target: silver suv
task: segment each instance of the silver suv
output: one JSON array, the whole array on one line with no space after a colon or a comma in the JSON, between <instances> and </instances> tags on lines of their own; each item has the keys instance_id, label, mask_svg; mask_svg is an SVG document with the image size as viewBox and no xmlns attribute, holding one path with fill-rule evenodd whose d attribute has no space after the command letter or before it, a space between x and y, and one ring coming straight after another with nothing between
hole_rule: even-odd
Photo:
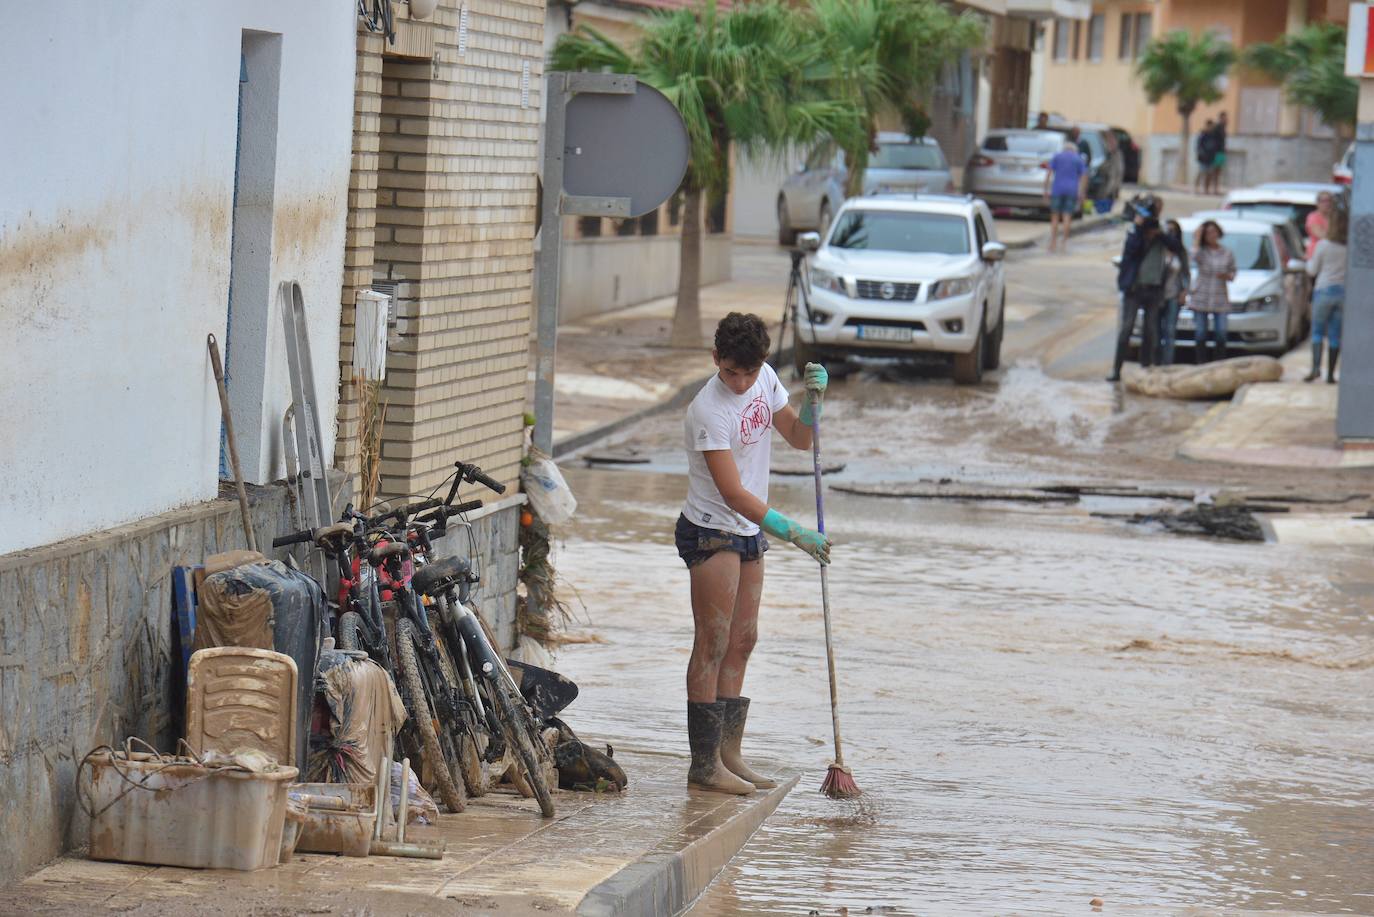
<instances>
[{"instance_id":1,"label":"silver suv","mask_svg":"<svg viewBox=\"0 0 1374 917\"><path fill-rule=\"evenodd\" d=\"M1006 247L997 241L991 212L983 201L964 196L938 194L854 197L843 204L823 240L817 233L803 233L798 240L801 248L810 252L805 299L797 309L795 358L799 369L808 361L823 361L850 356L908 357L931 352L949 354L956 383L978 383L986 370L998 368L1004 327L1005 283L1002 263Z\"/></svg>"}]
</instances>

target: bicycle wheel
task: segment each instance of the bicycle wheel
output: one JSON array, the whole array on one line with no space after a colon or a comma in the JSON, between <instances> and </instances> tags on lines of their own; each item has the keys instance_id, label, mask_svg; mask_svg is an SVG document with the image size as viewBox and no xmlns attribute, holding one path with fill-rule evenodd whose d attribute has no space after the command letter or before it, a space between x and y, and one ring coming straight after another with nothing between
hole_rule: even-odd
<instances>
[{"instance_id":1,"label":"bicycle wheel","mask_svg":"<svg viewBox=\"0 0 1374 917\"><path fill-rule=\"evenodd\" d=\"M436 727L437 719L423 681L416 644L418 640L413 623L407 619L397 622L396 638L399 661L398 672L411 719L419 733L425 762L429 764L429 772L437 787L440 798L452 812L463 812L466 803L461 776L444 754Z\"/></svg>"},{"instance_id":2,"label":"bicycle wheel","mask_svg":"<svg viewBox=\"0 0 1374 917\"><path fill-rule=\"evenodd\" d=\"M358 651L362 650L359 633L362 626L361 616L356 612L350 611L343 614L339 619L337 644L340 650Z\"/></svg>"},{"instance_id":3,"label":"bicycle wheel","mask_svg":"<svg viewBox=\"0 0 1374 917\"><path fill-rule=\"evenodd\" d=\"M453 745L459 768L469 799L485 795L489 787L482 756L486 742L485 730L479 727L476 720L475 705L461 707L459 721L444 724L450 741ZM470 705L474 701L469 695L468 686L461 678L450 654L447 641L440 639L438 648L443 674L450 684L458 686L460 692ZM432 612L430 618L432 628L438 623Z\"/></svg>"},{"instance_id":4,"label":"bicycle wheel","mask_svg":"<svg viewBox=\"0 0 1374 917\"><path fill-rule=\"evenodd\" d=\"M525 769L525 777L533 791L543 817L553 817L555 810L541 758L536 752L534 742L542 743L542 739L532 725L522 703L517 703L508 686L498 675L487 680L489 694L493 697L499 719L507 740L516 750Z\"/></svg>"}]
</instances>

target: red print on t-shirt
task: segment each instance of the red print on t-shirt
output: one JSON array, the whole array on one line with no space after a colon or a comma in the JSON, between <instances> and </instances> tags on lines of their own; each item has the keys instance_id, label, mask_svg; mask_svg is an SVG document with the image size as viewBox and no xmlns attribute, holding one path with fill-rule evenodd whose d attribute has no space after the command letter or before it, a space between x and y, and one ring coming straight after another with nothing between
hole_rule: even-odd
<instances>
[{"instance_id":1,"label":"red print on t-shirt","mask_svg":"<svg viewBox=\"0 0 1374 917\"><path fill-rule=\"evenodd\" d=\"M741 415L740 422L740 433L742 444L749 445L758 442L771 426L772 410L765 397L761 395L755 398L746 406Z\"/></svg>"}]
</instances>

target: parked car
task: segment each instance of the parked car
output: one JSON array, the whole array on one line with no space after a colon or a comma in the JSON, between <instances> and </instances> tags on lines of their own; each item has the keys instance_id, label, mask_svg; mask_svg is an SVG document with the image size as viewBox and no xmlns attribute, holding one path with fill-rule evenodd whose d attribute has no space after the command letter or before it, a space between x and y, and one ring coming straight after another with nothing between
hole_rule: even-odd
<instances>
[{"instance_id":1,"label":"parked car","mask_svg":"<svg viewBox=\"0 0 1374 917\"><path fill-rule=\"evenodd\" d=\"M1041 130L1004 128L989 131L976 151L969 159L964 172L964 189L992 206L1045 210L1048 206L1044 196L1046 170L1051 158L1063 148L1066 135L1058 129Z\"/></svg>"},{"instance_id":2,"label":"parked car","mask_svg":"<svg viewBox=\"0 0 1374 917\"><path fill-rule=\"evenodd\" d=\"M808 361L824 362L853 355L903 357L932 352L948 354L957 383L979 383L985 371L999 366L1004 324L1005 286L1002 262L1007 248L996 240L995 225L986 202L967 196L922 193L913 195L879 195L850 199L842 205L826 235L808 233L798 237L802 248L809 250L807 307L797 316L795 357L799 370Z\"/></svg>"},{"instance_id":3,"label":"parked car","mask_svg":"<svg viewBox=\"0 0 1374 917\"><path fill-rule=\"evenodd\" d=\"M1228 193L1223 203L1223 209L1241 214L1256 212L1277 213L1293 221L1306 238L1305 222L1308 215L1316 209L1318 196L1324 191L1336 196L1339 204L1348 202L1349 186L1331 183L1309 182L1273 182L1249 188L1235 189Z\"/></svg>"},{"instance_id":4,"label":"parked car","mask_svg":"<svg viewBox=\"0 0 1374 917\"><path fill-rule=\"evenodd\" d=\"M1122 182L1133 184L1139 182L1139 172L1141 161L1141 151L1139 147L1134 141L1129 132L1119 127L1112 127L1110 130L1117 140L1118 146L1121 151L1123 163Z\"/></svg>"},{"instance_id":5,"label":"parked car","mask_svg":"<svg viewBox=\"0 0 1374 917\"><path fill-rule=\"evenodd\" d=\"M816 147L796 172L784 181L777 200L777 211L780 245L793 245L797 231L814 229L824 233L832 216L844 201L848 174L843 153L832 141ZM863 189L865 194L889 192L953 191L954 187L948 163L936 141L931 137L914 138L897 132L879 132L877 139L877 150L871 154L865 172Z\"/></svg>"},{"instance_id":6,"label":"parked car","mask_svg":"<svg viewBox=\"0 0 1374 917\"><path fill-rule=\"evenodd\" d=\"M1207 219L1214 219L1223 230L1222 242L1235 256L1238 276L1227 285L1232 311L1228 318L1228 348L1239 351L1282 355L1306 337L1308 307L1294 296L1295 285L1286 281L1287 275L1305 271L1305 263L1299 258L1282 259L1280 254L1288 248L1283 231L1274 221L1231 216L1222 219L1196 214L1178 221L1189 244L1197 228ZM1193 347L1195 321L1192 311L1186 307L1180 310L1177 327L1178 347ZM1138 321L1132 342L1138 347L1140 343L1140 326Z\"/></svg>"},{"instance_id":7,"label":"parked car","mask_svg":"<svg viewBox=\"0 0 1374 917\"><path fill-rule=\"evenodd\" d=\"M1347 148L1338 162L1332 165L1332 182L1349 187L1353 184L1353 170L1355 150L1355 146L1352 142Z\"/></svg>"}]
</instances>

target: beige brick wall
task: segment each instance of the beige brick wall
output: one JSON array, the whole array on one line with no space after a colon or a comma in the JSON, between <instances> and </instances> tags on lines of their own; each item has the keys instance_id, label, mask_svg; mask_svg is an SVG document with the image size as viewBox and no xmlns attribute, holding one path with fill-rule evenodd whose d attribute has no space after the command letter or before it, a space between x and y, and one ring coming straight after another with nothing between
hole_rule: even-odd
<instances>
[{"instance_id":1,"label":"beige brick wall","mask_svg":"<svg viewBox=\"0 0 1374 917\"><path fill-rule=\"evenodd\" d=\"M469 3L465 53L459 55L459 4L444 3L429 23L399 22L396 48L386 47L380 38L360 32L357 109L341 357L345 378L351 377L352 305L355 289L373 279L397 281L397 323L390 338L381 488L383 495L426 493L443 479L457 459L479 463L492 476L511 485L518 478L532 314L532 277L544 9L542 0L481 0ZM356 471L356 405L346 384L340 401L340 466ZM523 64L529 63L528 101L522 106ZM403 56L395 50L425 51L433 47L433 58Z\"/></svg>"}]
</instances>

